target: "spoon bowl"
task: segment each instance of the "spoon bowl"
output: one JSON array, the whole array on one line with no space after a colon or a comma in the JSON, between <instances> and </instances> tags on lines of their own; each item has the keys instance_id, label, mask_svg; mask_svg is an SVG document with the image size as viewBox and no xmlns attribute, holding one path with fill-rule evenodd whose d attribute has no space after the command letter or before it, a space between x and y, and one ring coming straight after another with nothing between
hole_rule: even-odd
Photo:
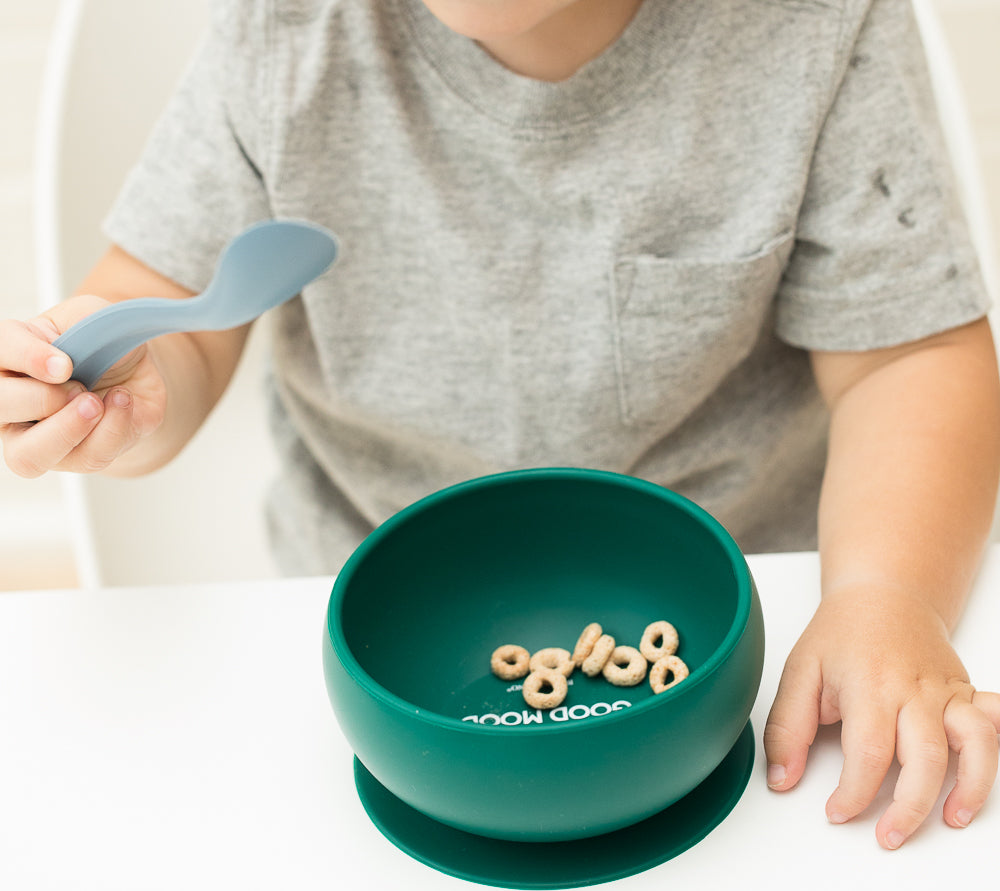
<instances>
[{"instance_id":1,"label":"spoon bowl","mask_svg":"<svg viewBox=\"0 0 1000 891\"><path fill-rule=\"evenodd\" d=\"M84 318L52 343L72 358L75 378L91 390L114 363L143 343L157 336L184 331L228 330L247 323L298 294L308 284L328 269L337 257L337 241L327 229L311 223L292 220L272 220L254 224L235 237L220 256L213 279L202 293L187 300L147 297L115 303Z\"/></svg>"}]
</instances>

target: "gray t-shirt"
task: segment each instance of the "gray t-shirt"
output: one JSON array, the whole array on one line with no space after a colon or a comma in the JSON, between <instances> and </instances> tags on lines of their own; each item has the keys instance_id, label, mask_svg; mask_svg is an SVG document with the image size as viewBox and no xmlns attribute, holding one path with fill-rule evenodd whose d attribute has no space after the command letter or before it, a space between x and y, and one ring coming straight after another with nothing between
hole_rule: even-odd
<instances>
[{"instance_id":1,"label":"gray t-shirt","mask_svg":"<svg viewBox=\"0 0 1000 891\"><path fill-rule=\"evenodd\" d=\"M646 0L620 40L569 80L553 85L520 77L438 22L418 0L228 0L215 8L214 25L106 222L111 239L162 273L196 290L204 286L226 241L246 224L268 216L308 218L337 232L343 252L336 266L272 316L271 414L283 466L269 505L277 557L290 573L333 573L366 533L394 512L433 490L481 474L531 466L594 466L647 478L691 497L717 516L747 552L813 548L828 421L809 369L807 350L864 350L912 340L982 317L988 304L950 180L909 0Z\"/></svg>"}]
</instances>

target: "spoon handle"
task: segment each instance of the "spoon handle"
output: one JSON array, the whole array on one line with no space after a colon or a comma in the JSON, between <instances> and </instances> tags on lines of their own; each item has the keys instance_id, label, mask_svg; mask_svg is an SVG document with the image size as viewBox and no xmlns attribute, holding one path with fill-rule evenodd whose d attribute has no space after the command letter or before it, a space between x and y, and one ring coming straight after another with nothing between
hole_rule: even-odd
<instances>
[{"instance_id":1,"label":"spoon handle","mask_svg":"<svg viewBox=\"0 0 1000 891\"><path fill-rule=\"evenodd\" d=\"M129 352L153 337L184 330L191 313L191 305L197 298L186 300L146 297L112 304L88 316L54 341L53 345L70 356L73 362L73 378L91 389L111 366Z\"/></svg>"}]
</instances>

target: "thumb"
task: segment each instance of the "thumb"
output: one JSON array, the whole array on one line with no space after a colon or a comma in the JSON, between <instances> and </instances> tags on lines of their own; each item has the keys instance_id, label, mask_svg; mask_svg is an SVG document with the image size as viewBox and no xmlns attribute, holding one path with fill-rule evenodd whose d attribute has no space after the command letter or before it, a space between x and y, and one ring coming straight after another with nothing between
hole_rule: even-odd
<instances>
[{"instance_id":1,"label":"thumb","mask_svg":"<svg viewBox=\"0 0 1000 891\"><path fill-rule=\"evenodd\" d=\"M69 298L51 307L28 323L51 343L55 338L64 333L76 323L85 317L108 305L110 301L94 295L80 294Z\"/></svg>"},{"instance_id":2,"label":"thumb","mask_svg":"<svg viewBox=\"0 0 1000 891\"><path fill-rule=\"evenodd\" d=\"M51 319L44 315L41 315L27 321L25 325L33 334L50 344L59 337L61 333Z\"/></svg>"},{"instance_id":3,"label":"thumb","mask_svg":"<svg viewBox=\"0 0 1000 891\"><path fill-rule=\"evenodd\" d=\"M809 748L815 737L819 724L822 684L818 665L808 666L793 663L791 659L785 665L774 702L768 717L763 736L767 767L767 782L769 787L777 791L784 791L793 787L804 773Z\"/></svg>"}]
</instances>

